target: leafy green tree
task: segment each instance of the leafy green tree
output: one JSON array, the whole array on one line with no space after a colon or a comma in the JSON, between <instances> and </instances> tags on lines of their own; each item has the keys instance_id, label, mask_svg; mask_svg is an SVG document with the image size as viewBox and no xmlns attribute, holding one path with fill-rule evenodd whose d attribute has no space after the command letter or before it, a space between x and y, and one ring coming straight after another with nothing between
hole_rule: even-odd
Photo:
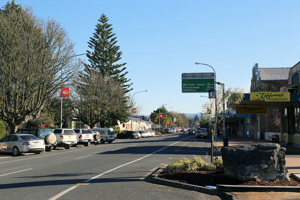
<instances>
[{"instance_id":1,"label":"leafy green tree","mask_svg":"<svg viewBox=\"0 0 300 200\"><path fill-rule=\"evenodd\" d=\"M31 11L23 9L21 5L16 5L14 1L7 3L3 10L0 10L0 78L0 118L8 124L10 128L10 133L14 133L20 124L28 121L34 116L38 116L49 98L61 87L63 83L69 80L74 72L74 66L71 62L74 54L73 49L74 45L69 40L64 30L53 20L49 20L45 23L34 16Z\"/></svg>"},{"instance_id":2,"label":"leafy green tree","mask_svg":"<svg viewBox=\"0 0 300 200\"><path fill-rule=\"evenodd\" d=\"M86 124L93 128L99 122L103 128L105 126L109 127L109 123L111 123L107 120L111 115L112 113L116 113L122 109L122 102L125 96L124 91L119 83L114 79L110 77L100 75L98 71L86 67L84 71L79 73L78 81L75 81L76 85L76 91L79 96L75 99L76 109L76 116Z\"/></svg>"},{"instance_id":3,"label":"leafy green tree","mask_svg":"<svg viewBox=\"0 0 300 200\"><path fill-rule=\"evenodd\" d=\"M117 38L113 32L112 25L108 23L108 19L106 15L102 14L98 21L95 31L93 35L88 43L88 47L92 50L89 50L87 55L89 63L90 64L86 64L86 68L93 69L99 72L100 76L105 77L111 77L116 81L122 86L121 93L127 93L132 90L131 86L130 79L126 78L127 72L125 67L126 63L119 63L122 58L122 53L119 46L117 44ZM118 106L122 108L113 112L109 111L110 115L106 115L106 119L103 119L102 124L107 123L111 125L116 124L118 120L122 122L128 121L129 114L129 109L130 105L128 96L122 94L123 99ZM108 110L102 110L103 112L108 113Z\"/></svg>"}]
</instances>

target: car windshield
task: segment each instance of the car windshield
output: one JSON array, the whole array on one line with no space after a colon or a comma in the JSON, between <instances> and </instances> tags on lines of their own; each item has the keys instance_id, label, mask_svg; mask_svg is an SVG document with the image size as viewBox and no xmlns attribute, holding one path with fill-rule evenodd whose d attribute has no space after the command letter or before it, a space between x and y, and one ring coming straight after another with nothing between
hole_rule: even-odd
<instances>
[{"instance_id":1,"label":"car windshield","mask_svg":"<svg viewBox=\"0 0 300 200\"><path fill-rule=\"evenodd\" d=\"M82 132L84 134L91 134L93 132L89 129L83 129Z\"/></svg>"},{"instance_id":2,"label":"car windshield","mask_svg":"<svg viewBox=\"0 0 300 200\"><path fill-rule=\"evenodd\" d=\"M54 129L54 134L61 134L62 132L62 130L60 129L56 129L55 131Z\"/></svg>"},{"instance_id":3,"label":"car windshield","mask_svg":"<svg viewBox=\"0 0 300 200\"><path fill-rule=\"evenodd\" d=\"M114 135L114 131L111 131L109 130L107 131L108 135Z\"/></svg>"},{"instance_id":4,"label":"car windshield","mask_svg":"<svg viewBox=\"0 0 300 200\"><path fill-rule=\"evenodd\" d=\"M22 139L27 141L30 140L38 140L39 138L35 136L31 135L24 135L19 137L23 138Z\"/></svg>"},{"instance_id":5,"label":"car windshield","mask_svg":"<svg viewBox=\"0 0 300 200\"><path fill-rule=\"evenodd\" d=\"M76 133L72 130L64 130L64 134L67 135L76 135Z\"/></svg>"}]
</instances>

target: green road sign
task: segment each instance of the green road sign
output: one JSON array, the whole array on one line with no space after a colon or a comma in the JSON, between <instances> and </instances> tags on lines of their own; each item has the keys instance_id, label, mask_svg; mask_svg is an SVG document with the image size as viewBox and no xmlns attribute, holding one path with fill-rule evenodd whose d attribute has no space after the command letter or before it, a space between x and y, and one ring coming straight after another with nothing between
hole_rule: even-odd
<instances>
[{"instance_id":1,"label":"green road sign","mask_svg":"<svg viewBox=\"0 0 300 200\"><path fill-rule=\"evenodd\" d=\"M201 93L208 92L215 89L214 86L214 73L183 73L182 76L182 92L185 93Z\"/></svg>"}]
</instances>

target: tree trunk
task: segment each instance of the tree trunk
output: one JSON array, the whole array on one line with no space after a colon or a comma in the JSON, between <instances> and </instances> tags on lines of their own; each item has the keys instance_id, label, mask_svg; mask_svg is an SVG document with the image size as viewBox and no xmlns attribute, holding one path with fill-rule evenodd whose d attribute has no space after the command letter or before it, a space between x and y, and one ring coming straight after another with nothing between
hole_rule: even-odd
<instances>
[{"instance_id":1,"label":"tree trunk","mask_svg":"<svg viewBox=\"0 0 300 200\"><path fill-rule=\"evenodd\" d=\"M9 124L10 130L10 134L12 134L16 133L17 129L18 129L18 125L16 125L12 123Z\"/></svg>"}]
</instances>

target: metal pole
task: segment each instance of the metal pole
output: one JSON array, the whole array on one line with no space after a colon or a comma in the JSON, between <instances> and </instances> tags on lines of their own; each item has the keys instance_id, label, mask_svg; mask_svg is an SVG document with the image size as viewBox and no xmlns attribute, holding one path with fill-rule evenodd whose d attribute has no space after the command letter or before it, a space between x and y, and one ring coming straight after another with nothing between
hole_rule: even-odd
<instances>
[{"instance_id":1,"label":"metal pole","mask_svg":"<svg viewBox=\"0 0 300 200\"><path fill-rule=\"evenodd\" d=\"M160 107L159 109L159 133L161 128L160 125Z\"/></svg>"},{"instance_id":2,"label":"metal pole","mask_svg":"<svg viewBox=\"0 0 300 200\"><path fill-rule=\"evenodd\" d=\"M62 123L63 125L62 119L63 107L62 109L63 103L62 91L63 85L61 85L61 95L60 93L61 97L61 104L60 119L60 128L62 128ZM79 54L68 57L70 58L75 57L88 54L93 54L91 53L81 53L83 54ZM63 73L63 69L61 67L61 81L63 78L62 77Z\"/></svg>"},{"instance_id":3,"label":"metal pole","mask_svg":"<svg viewBox=\"0 0 300 200\"><path fill-rule=\"evenodd\" d=\"M217 95L216 80L216 72L214 68L210 65L205 63L201 63L195 62L196 65L205 65L210 67L214 72L214 77L215 81L214 79L215 95L215 121L214 134L217 134ZM214 140L213 134L211 134L211 164L213 161L213 138Z\"/></svg>"},{"instance_id":4,"label":"metal pole","mask_svg":"<svg viewBox=\"0 0 300 200\"><path fill-rule=\"evenodd\" d=\"M132 119L133 121L133 114L131 109L131 131L133 131L133 124ZM135 94L143 92L147 92L147 90L143 90L145 91L141 91L135 92L132 96L132 107L133 105L133 98Z\"/></svg>"},{"instance_id":5,"label":"metal pole","mask_svg":"<svg viewBox=\"0 0 300 200\"><path fill-rule=\"evenodd\" d=\"M223 88L223 114L224 112L223 120L223 139L224 137L223 141L226 137L226 124L224 123L226 123L225 119L226 121L225 116L225 96L224 98L225 90L225 84L222 84Z\"/></svg>"}]
</instances>

